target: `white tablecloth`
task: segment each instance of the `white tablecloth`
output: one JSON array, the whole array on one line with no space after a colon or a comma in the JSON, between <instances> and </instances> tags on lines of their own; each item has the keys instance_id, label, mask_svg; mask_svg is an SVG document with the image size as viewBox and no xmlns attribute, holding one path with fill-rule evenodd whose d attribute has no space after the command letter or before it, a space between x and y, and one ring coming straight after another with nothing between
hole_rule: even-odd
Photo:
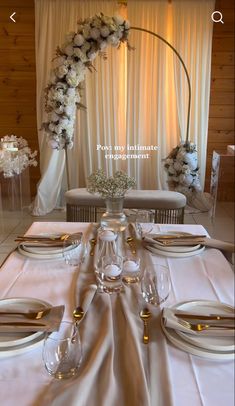
<instances>
[{"instance_id":1,"label":"white tablecloth","mask_svg":"<svg viewBox=\"0 0 235 406\"><path fill-rule=\"evenodd\" d=\"M80 330L83 348L83 358L78 377L74 380L58 381L48 376L42 361L42 343L34 349L17 356L0 359L0 383L1 405L6 406L34 406L38 405L73 406L166 406L171 405L184 406L207 406L234 405L234 366L232 361L210 360L189 354L180 350L167 341L160 327L160 310L151 306L152 318L149 324L150 330L150 341L148 345L142 344L143 324L139 317L139 312L143 305L138 285L128 286L124 294L112 295L96 293L96 287L92 264L92 258L88 255L85 262L80 269L67 266L62 259L41 261L25 257L15 251L0 270L0 299L15 297L32 297L47 301L54 305L66 304L64 320L70 320L75 306L79 304L84 307L86 314L80 325ZM170 258L155 256L148 257L152 262L167 264L170 270L172 285L172 290L166 306L189 300L215 300L234 305L234 275L230 266L220 251L208 247L202 254L187 258ZM92 226L84 223L44 223L35 222L29 229L29 234L83 231L90 239L92 234ZM154 231L182 230L198 234L206 232L202 226L194 225L156 225Z\"/></svg>"}]
</instances>

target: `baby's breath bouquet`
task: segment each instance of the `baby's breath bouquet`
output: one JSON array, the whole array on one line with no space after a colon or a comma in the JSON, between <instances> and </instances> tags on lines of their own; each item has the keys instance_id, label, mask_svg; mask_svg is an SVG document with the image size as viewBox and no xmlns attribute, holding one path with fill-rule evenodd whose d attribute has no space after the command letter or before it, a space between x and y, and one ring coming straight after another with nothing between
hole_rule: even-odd
<instances>
[{"instance_id":1,"label":"baby's breath bouquet","mask_svg":"<svg viewBox=\"0 0 235 406\"><path fill-rule=\"evenodd\" d=\"M90 175L87 180L88 180L87 189L89 193L95 194L99 194L103 199L112 198L123 197L128 190L132 188L136 185L134 178L129 177L127 174L121 171L116 171L113 176L107 177L103 170L99 169Z\"/></svg>"}]
</instances>

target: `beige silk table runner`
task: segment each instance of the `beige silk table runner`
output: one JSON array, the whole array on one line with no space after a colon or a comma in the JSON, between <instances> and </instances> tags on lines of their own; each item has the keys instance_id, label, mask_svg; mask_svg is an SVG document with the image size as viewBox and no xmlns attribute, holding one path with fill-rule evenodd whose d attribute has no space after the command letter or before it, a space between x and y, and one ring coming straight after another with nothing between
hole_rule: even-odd
<instances>
[{"instance_id":1,"label":"beige silk table runner","mask_svg":"<svg viewBox=\"0 0 235 406\"><path fill-rule=\"evenodd\" d=\"M41 261L24 257L15 251L0 270L0 285L1 299L12 297L32 297L47 301L54 305L65 304L64 320L71 320L74 307L79 304L83 307L86 313L80 325L80 330L83 349L83 358L78 377L73 380L56 381L47 374L42 361L42 345L20 355L0 359L0 383L1 403L5 406L65 406L127 406L214 405L224 405L229 406L234 404L234 392L233 379L234 367L232 361L210 360L191 355L176 348L168 342L161 330L160 323L160 311L151 306L152 318L149 324L150 341L148 345L142 343L143 323L139 317L139 312L144 306L138 285L127 286L125 293L119 295L97 294L92 264L92 257L87 255L84 264L77 269L65 264L63 259ZM170 258L153 255L147 252L146 261L169 266L172 283L172 290L166 306L189 300L215 300L234 305L234 275L230 266L220 251L207 247L201 255L185 258ZM88 240L92 237L95 228L86 223L34 223L29 230L29 234L83 231ZM192 225L155 225L154 232L163 232L173 230L204 234L205 230L202 226Z\"/></svg>"}]
</instances>

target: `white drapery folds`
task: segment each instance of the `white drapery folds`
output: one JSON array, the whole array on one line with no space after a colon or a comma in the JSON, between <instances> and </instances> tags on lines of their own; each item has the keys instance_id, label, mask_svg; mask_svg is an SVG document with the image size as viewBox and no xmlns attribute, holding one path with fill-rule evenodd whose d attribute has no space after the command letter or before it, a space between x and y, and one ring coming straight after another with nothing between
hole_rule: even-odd
<instances>
[{"instance_id":1,"label":"white drapery folds","mask_svg":"<svg viewBox=\"0 0 235 406\"><path fill-rule=\"evenodd\" d=\"M52 150L48 145L45 131L40 130L42 123L48 118L44 108L44 92L51 74L52 64L57 46L65 43L65 35L71 31L76 31L78 20L88 17L100 12L111 16L117 13L117 1L81 0L35 0L35 23L37 92L37 116L40 157L41 178L38 185L37 194L34 204L33 215L43 215L51 211L57 206L61 205L64 190L66 190L65 161L65 151ZM105 86L107 93L105 99L109 107L113 94L110 85L112 66L112 59L109 54L109 62L94 61L97 72L90 75L91 85L84 88L84 101L91 120L87 119L85 110L83 117L77 119L78 128L75 132L74 148L69 153L69 169L72 186L76 186L78 179L86 177L90 170L93 157L91 151L96 140L96 122L101 120L99 109L105 108L105 104L102 100ZM102 123L102 128L106 128L106 132L113 136L112 126L107 129L107 121ZM108 75L100 69L99 64L107 66L103 68L109 71ZM113 65L119 66L119 61L115 60ZM110 54L114 54L118 51L114 50ZM80 129L85 132L80 134ZM114 68L112 75L116 73ZM97 97L93 97L96 91ZM101 100L97 100L98 94ZM113 109L117 110L114 104Z\"/></svg>"},{"instance_id":2,"label":"white drapery folds","mask_svg":"<svg viewBox=\"0 0 235 406\"><path fill-rule=\"evenodd\" d=\"M182 67L170 48L149 34L131 30L130 43L136 48L132 52L122 47L118 50L109 48L107 52L108 60L104 61L98 57L94 62L96 71L87 73L83 92L84 98L83 102L87 109L78 113L73 150L69 151L69 170L72 187L86 187L86 179L92 171L102 167L111 175L115 169L123 169L137 180L137 188L148 189L167 189L166 176L163 170L162 159L180 142L180 137L184 140L186 131L188 94L186 78ZM214 0L198 1L175 0L172 4L167 1L144 1L128 0L125 17L129 19L132 27L140 27L154 32L162 36L178 50L186 64L190 76L192 88L192 107L190 125L190 140L198 145L198 155L202 185L204 181L209 102L212 32L211 14L214 6ZM70 0L35 0L36 10L37 99L37 111L39 128L46 118L44 110L44 91L50 75L51 63L56 47L64 42L65 33L75 31L78 19L88 17L100 12L111 16L121 11L116 1ZM64 151L55 151L50 149L46 142L46 135L40 130L39 135L42 177L38 187L38 192L34 206L34 214L44 214L52 210L56 205L65 188L63 179L64 175ZM157 146L159 150L149 151L149 159L132 159L122 160L106 159L104 151L99 146L108 147L121 146L125 147L138 145Z\"/></svg>"}]
</instances>

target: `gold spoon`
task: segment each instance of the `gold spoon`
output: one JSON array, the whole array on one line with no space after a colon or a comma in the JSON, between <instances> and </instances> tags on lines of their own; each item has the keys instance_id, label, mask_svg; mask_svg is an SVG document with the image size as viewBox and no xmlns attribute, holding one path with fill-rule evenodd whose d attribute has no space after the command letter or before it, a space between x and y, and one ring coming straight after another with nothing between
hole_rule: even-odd
<instances>
[{"instance_id":1,"label":"gold spoon","mask_svg":"<svg viewBox=\"0 0 235 406\"><path fill-rule=\"evenodd\" d=\"M150 318L151 317L151 313L148 308L144 308L144 309L140 311L140 317L142 320L144 324L144 330L143 339L143 343L147 344L149 341L148 327L147 322Z\"/></svg>"},{"instance_id":2,"label":"gold spoon","mask_svg":"<svg viewBox=\"0 0 235 406\"><path fill-rule=\"evenodd\" d=\"M135 254L136 254L136 251L134 239L131 237L127 237L126 241L128 244L130 248L132 253Z\"/></svg>"},{"instance_id":3,"label":"gold spoon","mask_svg":"<svg viewBox=\"0 0 235 406\"><path fill-rule=\"evenodd\" d=\"M76 323L77 323L82 320L82 319L84 315L84 309L83 311L82 307L78 306L75 310L74 308L73 315L73 317Z\"/></svg>"},{"instance_id":4,"label":"gold spoon","mask_svg":"<svg viewBox=\"0 0 235 406\"><path fill-rule=\"evenodd\" d=\"M90 256L94 256L94 252L97 241L95 238L92 238L90 241L91 247Z\"/></svg>"}]
</instances>

